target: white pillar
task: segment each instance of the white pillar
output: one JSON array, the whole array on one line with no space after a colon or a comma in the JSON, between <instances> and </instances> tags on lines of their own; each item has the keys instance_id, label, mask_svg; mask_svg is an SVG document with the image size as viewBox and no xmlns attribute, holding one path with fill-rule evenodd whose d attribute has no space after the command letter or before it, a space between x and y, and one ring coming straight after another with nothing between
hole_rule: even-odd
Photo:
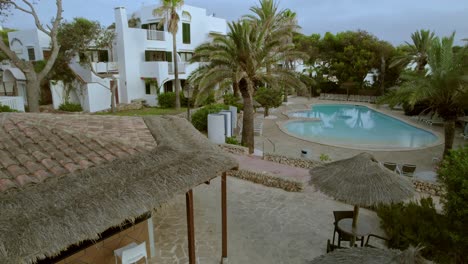
<instances>
[{"instance_id":1,"label":"white pillar","mask_svg":"<svg viewBox=\"0 0 468 264\"><path fill-rule=\"evenodd\" d=\"M225 120L225 116L220 114L209 114L208 117L208 139L212 142L216 144L224 144L225 142L225 123L224 125Z\"/></svg>"},{"instance_id":2,"label":"white pillar","mask_svg":"<svg viewBox=\"0 0 468 264\"><path fill-rule=\"evenodd\" d=\"M232 124L231 126L232 130L232 134L235 134L235 130L237 127L237 107L233 106L229 106L229 110L231 111L231 118Z\"/></svg>"},{"instance_id":3,"label":"white pillar","mask_svg":"<svg viewBox=\"0 0 468 264\"><path fill-rule=\"evenodd\" d=\"M131 63L129 63L130 59L128 53L126 51L126 47L128 35L128 20L125 7L115 7L115 27L117 48L117 52L119 75L119 101L122 103L130 103L129 101L127 87L128 70L130 70L125 67L129 67ZM130 66L135 68L135 65Z\"/></svg>"},{"instance_id":4,"label":"white pillar","mask_svg":"<svg viewBox=\"0 0 468 264\"><path fill-rule=\"evenodd\" d=\"M219 113L220 114L224 115L225 119L225 136L228 137L232 137L232 117L231 111L227 110L224 110Z\"/></svg>"},{"instance_id":5,"label":"white pillar","mask_svg":"<svg viewBox=\"0 0 468 264\"><path fill-rule=\"evenodd\" d=\"M154 227L153 225L152 216L147 220L148 227L149 249L150 247L150 258L152 258L156 256L155 244L154 235Z\"/></svg>"}]
</instances>

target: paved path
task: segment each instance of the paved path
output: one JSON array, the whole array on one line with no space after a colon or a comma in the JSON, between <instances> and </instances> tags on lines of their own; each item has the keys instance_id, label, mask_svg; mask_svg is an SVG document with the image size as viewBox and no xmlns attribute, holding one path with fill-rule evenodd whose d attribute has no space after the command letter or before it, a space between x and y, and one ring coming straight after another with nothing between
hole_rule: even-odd
<instances>
[{"instance_id":1,"label":"paved path","mask_svg":"<svg viewBox=\"0 0 468 264\"><path fill-rule=\"evenodd\" d=\"M351 210L352 206L337 202L309 186L302 193L287 192L280 189L270 188L228 176L227 188L228 192L228 247L229 263L236 264L304 263L326 252L326 240L331 239L333 230L333 210ZM220 181L218 177L209 185L201 185L194 189L195 228L198 263L209 264L219 263L221 252L221 228ZM187 254L185 206L185 196L177 196L171 205L166 207L154 216L154 230L157 255L153 263L188 263ZM361 208L359 219L368 223L374 233L382 234L379 228L379 220L375 213Z\"/></svg>"}]
</instances>

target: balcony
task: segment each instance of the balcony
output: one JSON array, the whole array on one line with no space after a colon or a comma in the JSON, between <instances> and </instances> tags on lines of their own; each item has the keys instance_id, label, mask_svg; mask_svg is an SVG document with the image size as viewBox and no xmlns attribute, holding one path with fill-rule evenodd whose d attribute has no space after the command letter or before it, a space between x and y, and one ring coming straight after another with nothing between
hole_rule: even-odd
<instances>
[{"instance_id":1,"label":"balcony","mask_svg":"<svg viewBox=\"0 0 468 264\"><path fill-rule=\"evenodd\" d=\"M179 62L178 65L178 73L186 73L186 67L187 63L183 62ZM170 63L172 62L168 63L168 68L169 74L174 74L174 63Z\"/></svg>"},{"instance_id":2,"label":"balcony","mask_svg":"<svg viewBox=\"0 0 468 264\"><path fill-rule=\"evenodd\" d=\"M147 30L147 39L150 40L165 41L165 31L151 30Z\"/></svg>"},{"instance_id":3,"label":"balcony","mask_svg":"<svg viewBox=\"0 0 468 264\"><path fill-rule=\"evenodd\" d=\"M93 62L92 65L94 71L98 73L105 73L114 72L118 72L118 62Z\"/></svg>"}]
</instances>

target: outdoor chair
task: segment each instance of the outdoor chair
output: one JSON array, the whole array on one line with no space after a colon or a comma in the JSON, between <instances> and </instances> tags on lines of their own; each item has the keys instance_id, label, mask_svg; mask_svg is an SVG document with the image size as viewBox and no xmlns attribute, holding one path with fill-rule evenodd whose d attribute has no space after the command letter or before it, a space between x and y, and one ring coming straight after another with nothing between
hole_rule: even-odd
<instances>
[{"instance_id":1,"label":"outdoor chair","mask_svg":"<svg viewBox=\"0 0 468 264\"><path fill-rule=\"evenodd\" d=\"M147 261L146 242L144 242L138 245L136 243L132 242L132 243L124 247L114 250L115 262L117 264L118 262L118 258L120 258L122 264L130 264L135 263L144 258L146 264L148 263Z\"/></svg>"},{"instance_id":2,"label":"outdoor chair","mask_svg":"<svg viewBox=\"0 0 468 264\"><path fill-rule=\"evenodd\" d=\"M397 167L397 164L392 162L385 162L384 161L383 166L392 171L395 172Z\"/></svg>"},{"instance_id":3,"label":"outdoor chair","mask_svg":"<svg viewBox=\"0 0 468 264\"><path fill-rule=\"evenodd\" d=\"M335 219L334 226L334 231L332 240L332 244L334 247L335 243L335 234L338 234L338 242L337 247L341 247L341 241L348 241L348 242L352 240L351 236L342 232L338 229L338 222L343 219L347 218L351 218L352 219L354 215L354 211L333 211L334 219ZM361 240L361 245L363 244L364 238L362 237L356 237L356 242Z\"/></svg>"},{"instance_id":4,"label":"outdoor chair","mask_svg":"<svg viewBox=\"0 0 468 264\"><path fill-rule=\"evenodd\" d=\"M336 249L342 249L347 247L343 247L335 245L330 242L330 239L328 239L327 242L326 253L328 253L334 251Z\"/></svg>"},{"instance_id":5,"label":"outdoor chair","mask_svg":"<svg viewBox=\"0 0 468 264\"><path fill-rule=\"evenodd\" d=\"M397 166L397 172L402 176L412 177L416 169L416 165L407 164L403 164L401 167L401 168Z\"/></svg>"},{"instance_id":6,"label":"outdoor chair","mask_svg":"<svg viewBox=\"0 0 468 264\"><path fill-rule=\"evenodd\" d=\"M373 234L369 234L366 240L365 246L367 247L376 248L376 246L369 244L370 238L373 237L377 238L384 241L387 246L389 240L387 238L377 235Z\"/></svg>"}]
</instances>

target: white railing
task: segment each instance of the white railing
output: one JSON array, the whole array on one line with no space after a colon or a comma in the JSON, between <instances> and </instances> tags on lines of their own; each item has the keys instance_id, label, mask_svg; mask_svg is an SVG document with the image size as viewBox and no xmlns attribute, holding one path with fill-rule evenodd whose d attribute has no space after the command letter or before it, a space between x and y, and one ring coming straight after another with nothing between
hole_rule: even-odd
<instances>
[{"instance_id":1,"label":"white railing","mask_svg":"<svg viewBox=\"0 0 468 264\"><path fill-rule=\"evenodd\" d=\"M93 69L98 73L101 73L114 72L118 71L118 62L93 62L92 65Z\"/></svg>"},{"instance_id":2,"label":"white railing","mask_svg":"<svg viewBox=\"0 0 468 264\"><path fill-rule=\"evenodd\" d=\"M19 96L8 96L4 97L0 97L0 105L4 105L8 106L12 109L22 112L25 112L24 104L24 100L23 97Z\"/></svg>"},{"instance_id":3,"label":"white railing","mask_svg":"<svg viewBox=\"0 0 468 264\"><path fill-rule=\"evenodd\" d=\"M147 38L148 40L152 40L165 41L165 33L164 31L152 30L147 30Z\"/></svg>"},{"instance_id":4,"label":"white railing","mask_svg":"<svg viewBox=\"0 0 468 264\"><path fill-rule=\"evenodd\" d=\"M178 73L185 73L186 71L186 63L182 62L179 62L178 65ZM174 74L174 64L170 62L168 64L168 68L169 74Z\"/></svg>"}]
</instances>

